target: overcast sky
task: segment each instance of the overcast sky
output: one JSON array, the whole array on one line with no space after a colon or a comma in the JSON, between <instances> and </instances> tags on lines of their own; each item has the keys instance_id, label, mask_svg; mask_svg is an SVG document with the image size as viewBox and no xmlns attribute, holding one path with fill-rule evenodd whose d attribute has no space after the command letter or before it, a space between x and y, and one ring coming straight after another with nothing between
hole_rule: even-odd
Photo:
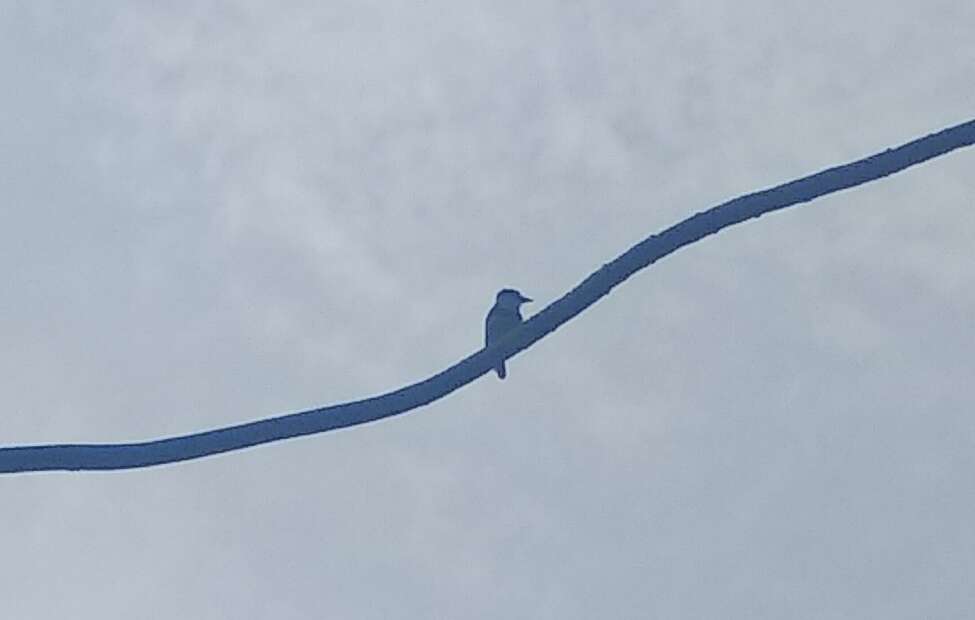
<instances>
[{"instance_id":1,"label":"overcast sky","mask_svg":"<svg viewBox=\"0 0 975 620\"><path fill-rule=\"evenodd\" d=\"M3 444L132 441L185 433L385 392L438 371L481 346L483 319L499 287L515 286L544 306L636 241L717 202L872 153L975 116L975 4L968 1L783 3L776 0L617 2L289 2L128 3L11 1L0 3L0 343ZM8 618L477 618L960 618L975 615L973 318L975 314L975 151L962 150L890 178L732 228L661 261L511 362L504 383L490 375L427 408L384 422L171 466L115 473L19 475L0 478L0 613Z\"/></svg>"}]
</instances>

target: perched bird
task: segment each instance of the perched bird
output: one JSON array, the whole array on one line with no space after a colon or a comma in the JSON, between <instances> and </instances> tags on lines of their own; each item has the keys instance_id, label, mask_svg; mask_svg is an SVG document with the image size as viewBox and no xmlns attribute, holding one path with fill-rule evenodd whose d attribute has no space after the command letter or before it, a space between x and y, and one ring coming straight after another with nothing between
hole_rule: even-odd
<instances>
[{"instance_id":1,"label":"perched bird","mask_svg":"<svg viewBox=\"0 0 975 620\"><path fill-rule=\"evenodd\" d=\"M520 311L520 306L525 303L533 301L516 290L507 288L498 292L496 296L496 302L487 315L485 323L485 335L486 347L489 347L503 339L506 334L521 324L523 320ZM500 379L504 379L506 375L505 361L502 359L495 368L497 374Z\"/></svg>"}]
</instances>

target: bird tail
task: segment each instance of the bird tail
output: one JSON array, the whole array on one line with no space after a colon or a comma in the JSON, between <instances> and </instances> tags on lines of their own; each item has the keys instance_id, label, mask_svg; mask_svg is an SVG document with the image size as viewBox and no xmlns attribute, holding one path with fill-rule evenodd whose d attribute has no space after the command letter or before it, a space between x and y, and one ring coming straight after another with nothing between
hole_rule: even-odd
<instances>
[{"instance_id":1,"label":"bird tail","mask_svg":"<svg viewBox=\"0 0 975 620\"><path fill-rule=\"evenodd\" d=\"M506 375L506 369L504 361L501 361L499 365L495 367L496 372L500 380L501 379L505 379Z\"/></svg>"}]
</instances>

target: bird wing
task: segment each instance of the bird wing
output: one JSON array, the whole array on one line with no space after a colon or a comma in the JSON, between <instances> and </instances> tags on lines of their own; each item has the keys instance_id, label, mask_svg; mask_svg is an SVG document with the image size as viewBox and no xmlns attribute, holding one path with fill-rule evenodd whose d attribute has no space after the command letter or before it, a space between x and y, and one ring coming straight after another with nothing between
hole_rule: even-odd
<instances>
[{"instance_id":1,"label":"bird wing","mask_svg":"<svg viewBox=\"0 0 975 620\"><path fill-rule=\"evenodd\" d=\"M493 307L486 318L485 325L485 338L486 346L490 346L494 343L502 339L506 334L523 322L519 312L497 307ZM506 370L504 361L502 358L495 367L498 377L503 380L506 376Z\"/></svg>"},{"instance_id":2,"label":"bird wing","mask_svg":"<svg viewBox=\"0 0 975 620\"><path fill-rule=\"evenodd\" d=\"M486 319L485 328L485 340L487 347L500 340L503 336L516 327L521 323L521 318L518 313L507 310L494 307L489 313Z\"/></svg>"}]
</instances>

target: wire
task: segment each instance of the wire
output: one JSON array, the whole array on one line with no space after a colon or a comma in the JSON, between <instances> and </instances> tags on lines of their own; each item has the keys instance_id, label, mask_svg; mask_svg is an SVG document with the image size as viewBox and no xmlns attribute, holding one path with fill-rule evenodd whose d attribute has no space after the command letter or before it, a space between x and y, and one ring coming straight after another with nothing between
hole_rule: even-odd
<instances>
[{"instance_id":1,"label":"wire","mask_svg":"<svg viewBox=\"0 0 975 620\"><path fill-rule=\"evenodd\" d=\"M194 459L290 438L336 430L405 413L442 398L493 369L499 359L513 357L576 316L629 277L671 253L730 226L834 192L871 182L975 142L975 120L960 124L857 161L834 167L772 188L745 195L699 213L640 242L586 278L583 282L538 313L493 348L480 350L430 378L379 396L192 434L137 443L117 444L76 444L0 447L0 473L60 470L113 470L145 467Z\"/></svg>"}]
</instances>

